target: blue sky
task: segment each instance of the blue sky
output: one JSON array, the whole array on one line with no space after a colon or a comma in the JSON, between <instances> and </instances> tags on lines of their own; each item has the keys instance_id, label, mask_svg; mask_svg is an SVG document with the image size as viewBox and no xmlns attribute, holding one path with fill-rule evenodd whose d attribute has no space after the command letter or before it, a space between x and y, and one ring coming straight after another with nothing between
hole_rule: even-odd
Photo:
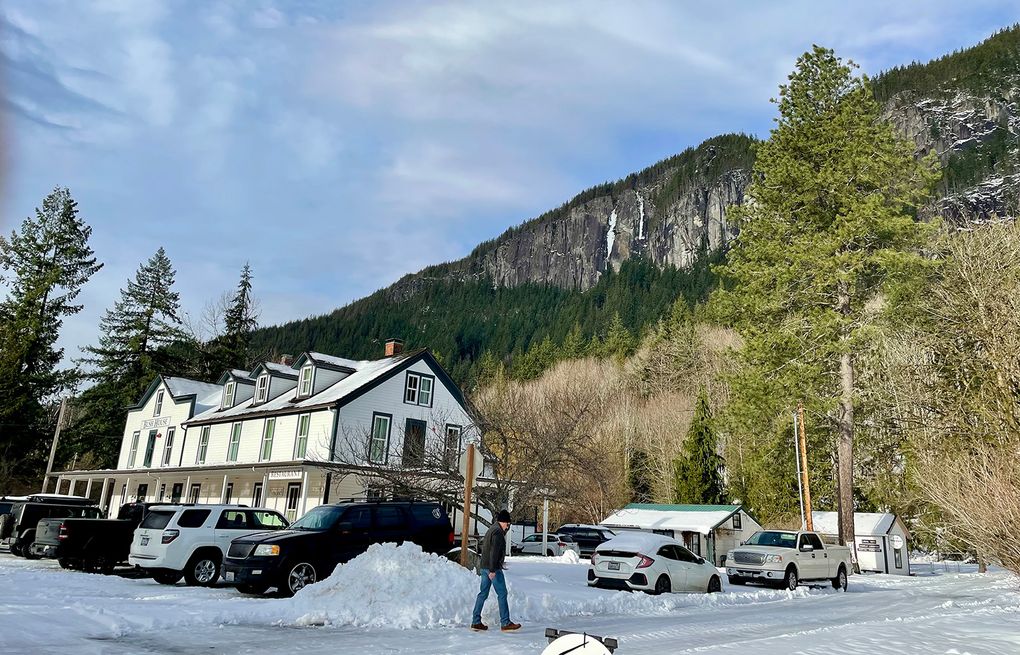
<instances>
[{"instance_id":1,"label":"blue sky","mask_svg":"<svg viewBox=\"0 0 1020 655\"><path fill-rule=\"evenodd\" d=\"M67 321L62 342L70 355L98 338L98 320L140 263L163 245L174 263L185 310L197 324L205 306L232 288L245 261L252 265L264 325L327 312L425 266L461 257L479 242L561 203L588 186L624 176L718 133L742 131L766 137L775 111L769 101L801 53L817 42L857 61L867 73L969 46L1020 19L1020 9L1013 2L567 2L447 3L98 0L94 2L9 0L0 6L0 50L4 86L5 178L0 229L9 233L55 185L69 186L94 234L92 243L105 267L83 291L84 313Z\"/></svg>"}]
</instances>

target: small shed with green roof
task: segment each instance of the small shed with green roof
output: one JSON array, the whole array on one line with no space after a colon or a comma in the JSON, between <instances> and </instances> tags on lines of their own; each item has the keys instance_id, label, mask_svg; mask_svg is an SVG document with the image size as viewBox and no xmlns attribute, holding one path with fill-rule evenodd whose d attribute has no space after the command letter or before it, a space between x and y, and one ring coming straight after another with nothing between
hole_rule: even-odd
<instances>
[{"instance_id":1,"label":"small shed with green roof","mask_svg":"<svg viewBox=\"0 0 1020 655\"><path fill-rule=\"evenodd\" d=\"M601 524L617 532L629 530L642 531L669 536L683 542L689 550L710 560L717 566L724 565L725 554L763 527L740 505L704 505L631 503L609 515Z\"/></svg>"}]
</instances>

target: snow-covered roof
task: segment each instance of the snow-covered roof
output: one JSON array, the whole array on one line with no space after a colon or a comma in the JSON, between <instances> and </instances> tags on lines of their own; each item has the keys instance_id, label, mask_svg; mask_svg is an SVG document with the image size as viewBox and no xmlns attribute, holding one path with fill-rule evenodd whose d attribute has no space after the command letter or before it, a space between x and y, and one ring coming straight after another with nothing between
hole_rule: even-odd
<instances>
[{"instance_id":1,"label":"snow-covered roof","mask_svg":"<svg viewBox=\"0 0 1020 655\"><path fill-rule=\"evenodd\" d=\"M250 372L240 369L232 369L228 372L232 377L236 379L242 380L255 381L250 377Z\"/></svg>"},{"instance_id":2,"label":"snow-covered roof","mask_svg":"<svg viewBox=\"0 0 1020 655\"><path fill-rule=\"evenodd\" d=\"M707 535L742 507L738 505L687 505L645 504L631 503L624 508L611 513L601 524L610 528L635 528L643 530L653 530L657 529L694 532Z\"/></svg>"},{"instance_id":3,"label":"snow-covered roof","mask_svg":"<svg viewBox=\"0 0 1020 655\"><path fill-rule=\"evenodd\" d=\"M896 519L896 515L892 513L870 513L856 512L854 516L854 529L855 535L881 535L889 533ZM814 530L820 534L833 535L838 534L838 512L812 511Z\"/></svg>"},{"instance_id":4,"label":"snow-covered roof","mask_svg":"<svg viewBox=\"0 0 1020 655\"><path fill-rule=\"evenodd\" d=\"M635 551L644 554L654 554L657 549L663 545L675 545L679 543L677 540L666 536L652 533L632 531L622 533L596 547L596 552L603 552L607 550Z\"/></svg>"},{"instance_id":5,"label":"snow-covered roof","mask_svg":"<svg viewBox=\"0 0 1020 655\"><path fill-rule=\"evenodd\" d=\"M318 407L335 403L404 364L406 360L423 352L417 351L379 360L354 362L355 372L318 393L295 402L296 389L291 388L265 402L255 405L253 399L249 399L230 408L222 409L214 407L200 414L196 413L194 417L188 421L189 424L213 420L220 420L254 414L269 414L280 410Z\"/></svg>"},{"instance_id":6,"label":"snow-covered roof","mask_svg":"<svg viewBox=\"0 0 1020 655\"><path fill-rule=\"evenodd\" d=\"M185 378L164 376L163 380L173 396L177 398L194 395L195 399L194 415L219 405L222 391L222 386L198 381Z\"/></svg>"},{"instance_id":7,"label":"snow-covered roof","mask_svg":"<svg viewBox=\"0 0 1020 655\"><path fill-rule=\"evenodd\" d=\"M316 352L308 352L307 355L310 359L317 363L329 365L336 367L357 369L359 365L365 363L353 360L334 356Z\"/></svg>"},{"instance_id":8,"label":"snow-covered roof","mask_svg":"<svg viewBox=\"0 0 1020 655\"><path fill-rule=\"evenodd\" d=\"M272 373L283 375L290 377L296 377L297 373L292 366L273 362L264 362L261 366Z\"/></svg>"}]
</instances>

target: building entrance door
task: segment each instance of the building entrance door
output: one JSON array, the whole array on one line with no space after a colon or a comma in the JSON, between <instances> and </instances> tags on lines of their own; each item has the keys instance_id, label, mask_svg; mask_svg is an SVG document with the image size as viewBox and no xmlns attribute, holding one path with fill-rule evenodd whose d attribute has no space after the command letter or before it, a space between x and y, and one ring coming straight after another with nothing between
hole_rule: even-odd
<instances>
[{"instance_id":1,"label":"building entrance door","mask_svg":"<svg viewBox=\"0 0 1020 655\"><path fill-rule=\"evenodd\" d=\"M299 505L301 492L301 483L297 482L288 484L287 490L285 515L288 520L292 522L297 518L296 514Z\"/></svg>"}]
</instances>

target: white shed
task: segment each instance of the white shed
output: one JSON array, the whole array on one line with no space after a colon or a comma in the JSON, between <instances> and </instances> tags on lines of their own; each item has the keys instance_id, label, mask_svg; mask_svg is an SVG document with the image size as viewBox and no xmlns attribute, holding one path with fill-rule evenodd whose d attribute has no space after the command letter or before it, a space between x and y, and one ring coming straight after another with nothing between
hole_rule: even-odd
<instances>
[{"instance_id":1,"label":"white shed","mask_svg":"<svg viewBox=\"0 0 1020 655\"><path fill-rule=\"evenodd\" d=\"M861 571L902 575L910 575L909 561L907 545L910 536L906 524L894 513L867 513L859 512L854 514L855 541L858 560ZM816 511L812 513L815 531L823 535L835 537L838 535L838 512L826 512Z\"/></svg>"},{"instance_id":2,"label":"white shed","mask_svg":"<svg viewBox=\"0 0 1020 655\"><path fill-rule=\"evenodd\" d=\"M717 566L721 566L726 553L762 528L746 511L741 505L685 505L632 503L610 515L600 524L615 531L637 530L670 536L685 543L689 550L710 560Z\"/></svg>"}]
</instances>

